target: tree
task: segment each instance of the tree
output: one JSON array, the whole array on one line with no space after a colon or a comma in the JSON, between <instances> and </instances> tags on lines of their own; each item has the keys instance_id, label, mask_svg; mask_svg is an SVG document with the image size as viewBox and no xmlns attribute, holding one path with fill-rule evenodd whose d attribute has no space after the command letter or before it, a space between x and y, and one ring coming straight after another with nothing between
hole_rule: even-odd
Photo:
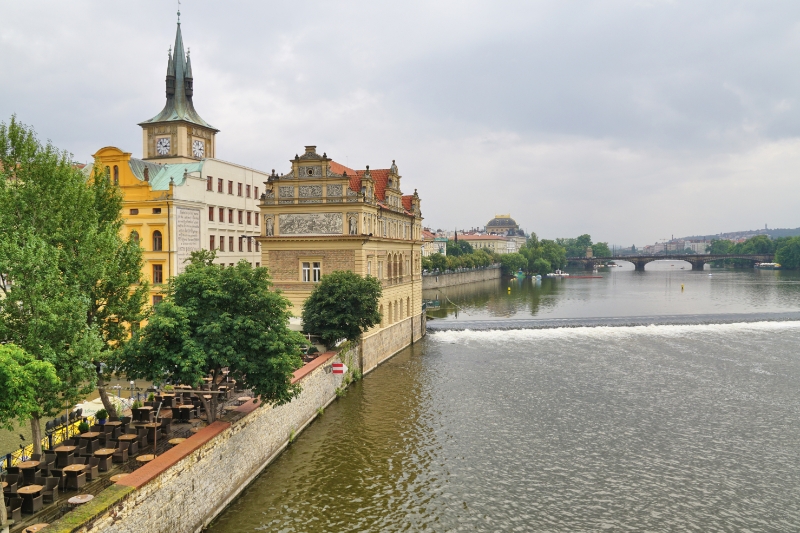
<instances>
[{"instance_id":1,"label":"tree","mask_svg":"<svg viewBox=\"0 0 800 533\"><path fill-rule=\"evenodd\" d=\"M92 389L96 378L92 361L98 357L102 343L100 329L87 319L91 310L90 297L79 283L87 269L96 267L100 244L112 229L102 227L95 212L95 194L83 173L72 164L69 154L59 151L51 144L41 145L32 129L18 123L13 116L9 124L0 123L0 293L0 343L15 343L37 360L52 363L60 379L58 390L39 395L37 408L31 411L30 418L35 453L41 453L41 418L51 416L80 399Z\"/></svg>"},{"instance_id":2,"label":"tree","mask_svg":"<svg viewBox=\"0 0 800 533\"><path fill-rule=\"evenodd\" d=\"M452 240L448 240L446 244L446 255L449 257L457 257L461 255L473 253L474 249L471 244L465 241L460 241L456 242Z\"/></svg>"},{"instance_id":3,"label":"tree","mask_svg":"<svg viewBox=\"0 0 800 533\"><path fill-rule=\"evenodd\" d=\"M584 234L576 238L560 238L556 239L557 244L558 244L565 248L567 257L585 257L587 249L592 246L592 241L591 236L587 234Z\"/></svg>"},{"instance_id":4,"label":"tree","mask_svg":"<svg viewBox=\"0 0 800 533\"><path fill-rule=\"evenodd\" d=\"M507 275L524 269L528 266L528 262L525 256L519 253L509 253L500 255L500 264L501 264L503 273Z\"/></svg>"},{"instance_id":5,"label":"tree","mask_svg":"<svg viewBox=\"0 0 800 533\"><path fill-rule=\"evenodd\" d=\"M302 314L304 333L319 336L328 347L334 346L337 341L344 339L356 341L364 331L380 323L382 318L379 309L379 302L382 292L380 281L371 276L363 277L350 271L336 271L323 277L304 303Z\"/></svg>"},{"instance_id":6,"label":"tree","mask_svg":"<svg viewBox=\"0 0 800 533\"><path fill-rule=\"evenodd\" d=\"M775 260L784 268L789 269L796 269L800 268L800 237L793 237L784 241L781 246L776 252Z\"/></svg>"},{"instance_id":7,"label":"tree","mask_svg":"<svg viewBox=\"0 0 800 533\"><path fill-rule=\"evenodd\" d=\"M598 257L611 257L612 254L607 242L600 242L592 244L592 248L593 252L593 256Z\"/></svg>"},{"instance_id":8,"label":"tree","mask_svg":"<svg viewBox=\"0 0 800 533\"><path fill-rule=\"evenodd\" d=\"M550 262L543 258L537 258L533 263L531 269L531 273L541 275L545 275L552 272Z\"/></svg>"},{"instance_id":9,"label":"tree","mask_svg":"<svg viewBox=\"0 0 800 533\"><path fill-rule=\"evenodd\" d=\"M432 269L437 269L443 271L447 269L447 263L446 256L439 253L435 253L430 256L430 260Z\"/></svg>"},{"instance_id":10,"label":"tree","mask_svg":"<svg viewBox=\"0 0 800 533\"><path fill-rule=\"evenodd\" d=\"M15 423L26 421L30 418L31 414L39 409L41 395L58 390L60 383L54 367L50 363L38 360L19 347L12 344L0 345L0 428L11 431L15 429ZM7 513L3 499L0 499L0 532L7 526Z\"/></svg>"},{"instance_id":11,"label":"tree","mask_svg":"<svg viewBox=\"0 0 800 533\"><path fill-rule=\"evenodd\" d=\"M244 259L233 267L224 268L213 264L215 252L194 252L185 271L170 280L165 300L154 308L146 326L134 332L117 361L118 369L133 379L144 379L160 382L170 381L199 386L205 376L211 377L211 390L216 392L223 368L228 368L230 377L237 380L238 385L250 389L264 401L279 404L286 403L299 394L300 386L291 383L293 372L301 366L300 348L304 343L304 337L288 328L290 302L279 293L271 290L272 285L267 269L263 267L253 268ZM217 394L212 394L210 402L198 394L208 414L208 422L215 420L217 411Z\"/></svg>"}]
</instances>

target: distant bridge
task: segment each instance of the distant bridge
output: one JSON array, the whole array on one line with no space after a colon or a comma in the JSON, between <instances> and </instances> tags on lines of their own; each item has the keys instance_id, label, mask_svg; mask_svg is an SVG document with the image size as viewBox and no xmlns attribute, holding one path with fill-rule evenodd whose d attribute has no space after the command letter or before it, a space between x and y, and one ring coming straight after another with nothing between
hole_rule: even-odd
<instances>
[{"instance_id":1,"label":"distant bridge","mask_svg":"<svg viewBox=\"0 0 800 533\"><path fill-rule=\"evenodd\" d=\"M673 254L671 255L650 255L628 256L600 257L571 257L566 259L570 263L582 263L588 269L592 269L598 263L604 263L610 261L625 261L633 263L636 271L645 271L645 264L655 261L684 261L692 264L692 270L698 271L702 271L706 263L720 260L731 259L738 259L751 261L753 263L770 262L774 262L774 254L743 254L721 255L708 254L702 255Z\"/></svg>"}]
</instances>

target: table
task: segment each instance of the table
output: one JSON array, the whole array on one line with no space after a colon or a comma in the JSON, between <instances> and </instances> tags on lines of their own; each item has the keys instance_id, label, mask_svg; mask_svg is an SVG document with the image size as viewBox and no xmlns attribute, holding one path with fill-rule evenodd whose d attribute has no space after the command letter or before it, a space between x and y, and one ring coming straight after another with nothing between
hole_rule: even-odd
<instances>
[{"instance_id":1,"label":"table","mask_svg":"<svg viewBox=\"0 0 800 533\"><path fill-rule=\"evenodd\" d=\"M100 432L95 432L92 431L80 434L80 438L82 438L90 441L95 439L99 437L101 434Z\"/></svg>"},{"instance_id":2,"label":"table","mask_svg":"<svg viewBox=\"0 0 800 533\"><path fill-rule=\"evenodd\" d=\"M63 468L62 471L66 476L66 488L73 488L76 490L80 488L78 484L78 476L84 472L86 465L80 464L73 464Z\"/></svg>"},{"instance_id":3,"label":"table","mask_svg":"<svg viewBox=\"0 0 800 533\"><path fill-rule=\"evenodd\" d=\"M171 445L175 446L185 441L187 439L185 438L174 438L168 441Z\"/></svg>"},{"instance_id":4,"label":"table","mask_svg":"<svg viewBox=\"0 0 800 533\"><path fill-rule=\"evenodd\" d=\"M177 411L178 415L177 420L188 423L190 418L191 412L194 407L193 405L181 405L173 408L173 412Z\"/></svg>"},{"instance_id":5,"label":"table","mask_svg":"<svg viewBox=\"0 0 800 533\"><path fill-rule=\"evenodd\" d=\"M69 462L69 455L73 453L77 448L76 446L59 446L53 450L57 456L57 466L60 467L66 466Z\"/></svg>"},{"instance_id":6,"label":"table","mask_svg":"<svg viewBox=\"0 0 800 533\"><path fill-rule=\"evenodd\" d=\"M111 482L115 483L119 481L129 475L130 474L119 474L112 476L110 479Z\"/></svg>"},{"instance_id":7,"label":"table","mask_svg":"<svg viewBox=\"0 0 800 533\"><path fill-rule=\"evenodd\" d=\"M83 494L81 495L74 496L68 499L68 503L75 505L79 505L82 504L87 503L92 500L95 496L88 494Z\"/></svg>"},{"instance_id":8,"label":"table","mask_svg":"<svg viewBox=\"0 0 800 533\"><path fill-rule=\"evenodd\" d=\"M40 524L35 524L31 526L29 526L23 530L23 533L35 533L48 526L50 524L44 523L38 523Z\"/></svg>"},{"instance_id":9,"label":"table","mask_svg":"<svg viewBox=\"0 0 800 533\"><path fill-rule=\"evenodd\" d=\"M108 464L109 458L117 451L114 449L107 448L103 448L94 452L94 456L99 458L100 462L98 466L98 470L105 473L108 469Z\"/></svg>"},{"instance_id":10,"label":"table","mask_svg":"<svg viewBox=\"0 0 800 533\"><path fill-rule=\"evenodd\" d=\"M107 421L105 424L105 426L114 427L118 427L122 426L122 422L120 421Z\"/></svg>"},{"instance_id":11,"label":"table","mask_svg":"<svg viewBox=\"0 0 800 533\"><path fill-rule=\"evenodd\" d=\"M44 487L36 484L23 487L17 489L17 493L23 497L22 511L29 514L32 514L41 509L41 499L39 498L39 494Z\"/></svg>"},{"instance_id":12,"label":"table","mask_svg":"<svg viewBox=\"0 0 800 533\"><path fill-rule=\"evenodd\" d=\"M162 425L159 423L149 423L142 426L148 430L148 434L147 438L148 442L154 442L156 437L156 433Z\"/></svg>"},{"instance_id":13,"label":"table","mask_svg":"<svg viewBox=\"0 0 800 533\"><path fill-rule=\"evenodd\" d=\"M141 455L135 458L139 462L146 463L152 461L157 456L150 454L144 454L146 455Z\"/></svg>"},{"instance_id":14,"label":"table","mask_svg":"<svg viewBox=\"0 0 800 533\"><path fill-rule=\"evenodd\" d=\"M129 441L127 442L138 440L138 435L134 434L123 434L125 435L120 435L117 440L120 441Z\"/></svg>"},{"instance_id":15,"label":"table","mask_svg":"<svg viewBox=\"0 0 800 533\"><path fill-rule=\"evenodd\" d=\"M35 480L37 469L40 464L40 461L30 460L28 461L20 462L17 466L21 471L24 480L26 484L32 484Z\"/></svg>"}]
</instances>

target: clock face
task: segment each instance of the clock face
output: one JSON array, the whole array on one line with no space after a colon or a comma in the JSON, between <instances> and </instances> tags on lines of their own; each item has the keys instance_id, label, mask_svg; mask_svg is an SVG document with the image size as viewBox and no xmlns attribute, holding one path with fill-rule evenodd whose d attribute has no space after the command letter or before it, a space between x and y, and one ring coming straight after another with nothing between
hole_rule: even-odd
<instances>
[{"instance_id":1,"label":"clock face","mask_svg":"<svg viewBox=\"0 0 800 533\"><path fill-rule=\"evenodd\" d=\"M157 140L156 147L157 153L160 155L167 155L170 150L170 138L161 138Z\"/></svg>"},{"instance_id":2,"label":"clock face","mask_svg":"<svg viewBox=\"0 0 800 533\"><path fill-rule=\"evenodd\" d=\"M204 157L204 142L200 140L194 140L192 144L192 150L194 157L200 158Z\"/></svg>"}]
</instances>

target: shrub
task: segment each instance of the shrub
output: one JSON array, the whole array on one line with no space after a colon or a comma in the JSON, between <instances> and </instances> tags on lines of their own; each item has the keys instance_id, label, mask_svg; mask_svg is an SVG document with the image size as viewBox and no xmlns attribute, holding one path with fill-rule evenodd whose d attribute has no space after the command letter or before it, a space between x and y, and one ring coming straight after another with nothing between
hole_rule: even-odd
<instances>
[{"instance_id":1,"label":"shrub","mask_svg":"<svg viewBox=\"0 0 800 533\"><path fill-rule=\"evenodd\" d=\"M99 420L103 420L108 418L108 412L104 409L99 409L95 414L95 418Z\"/></svg>"},{"instance_id":2,"label":"shrub","mask_svg":"<svg viewBox=\"0 0 800 533\"><path fill-rule=\"evenodd\" d=\"M90 426L89 425L86 421L83 421L79 424L78 429L79 433L85 433L89 431L90 430Z\"/></svg>"}]
</instances>

